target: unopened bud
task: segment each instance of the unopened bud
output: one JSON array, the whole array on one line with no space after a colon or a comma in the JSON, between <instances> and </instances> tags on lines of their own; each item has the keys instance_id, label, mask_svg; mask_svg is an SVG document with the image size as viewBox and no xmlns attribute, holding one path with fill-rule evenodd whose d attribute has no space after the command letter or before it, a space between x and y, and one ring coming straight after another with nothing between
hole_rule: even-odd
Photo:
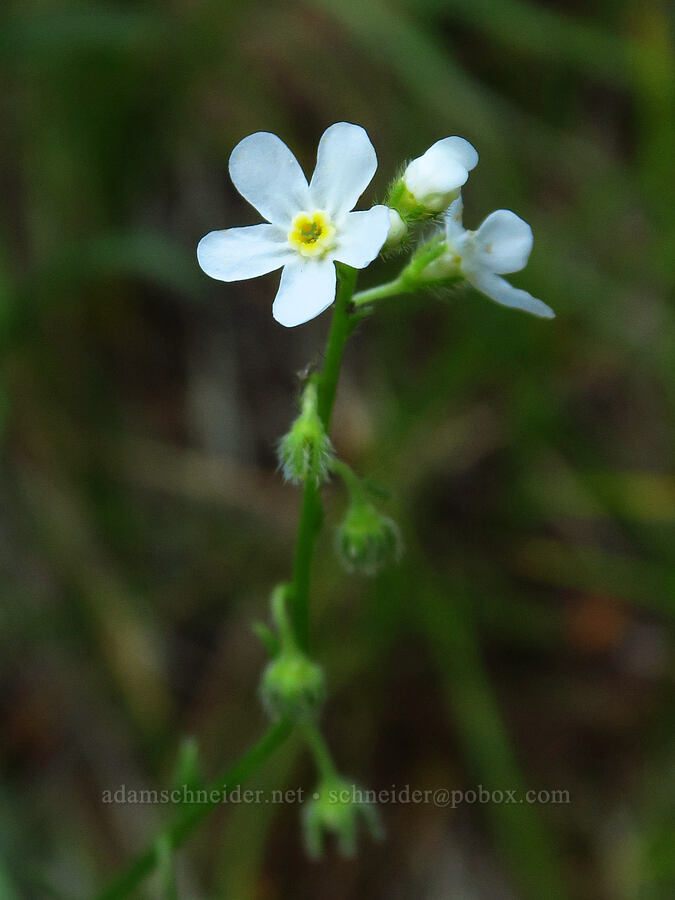
<instances>
[{"instance_id":1,"label":"unopened bud","mask_svg":"<svg viewBox=\"0 0 675 900\"><path fill-rule=\"evenodd\" d=\"M385 566L398 560L402 551L402 542L398 526L392 519L378 512L374 506L366 500L361 499L352 502L343 521L338 529L336 544L338 556L348 571L368 575L375 575Z\"/></svg>"}]
</instances>

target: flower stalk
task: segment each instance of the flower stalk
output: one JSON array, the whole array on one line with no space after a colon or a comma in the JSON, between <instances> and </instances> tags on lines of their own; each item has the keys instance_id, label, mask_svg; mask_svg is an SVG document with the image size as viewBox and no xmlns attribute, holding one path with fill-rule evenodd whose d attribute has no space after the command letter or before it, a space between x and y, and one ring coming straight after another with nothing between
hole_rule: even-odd
<instances>
[{"instance_id":1,"label":"flower stalk","mask_svg":"<svg viewBox=\"0 0 675 900\"><path fill-rule=\"evenodd\" d=\"M291 614L295 636L299 648L307 653L310 644L309 625L309 600L310 574L316 540L322 525L322 509L317 485L309 481L305 483L296 543L290 592ZM338 268L338 289L334 307L333 316L326 347L324 369L317 378L318 388L318 412L325 431L329 430L342 357L345 346L353 327L350 311L357 275L356 270L341 264Z\"/></svg>"},{"instance_id":2,"label":"flower stalk","mask_svg":"<svg viewBox=\"0 0 675 900\"><path fill-rule=\"evenodd\" d=\"M355 308L358 308L381 299L412 291L412 287L408 285L403 277L401 276L393 280L363 291L356 293L353 298L353 304Z\"/></svg>"},{"instance_id":3,"label":"flower stalk","mask_svg":"<svg viewBox=\"0 0 675 900\"><path fill-rule=\"evenodd\" d=\"M338 772L327 744L324 737L316 723L312 721L302 722L298 727L301 732L306 745L310 751L314 761L320 780L331 780L339 778Z\"/></svg>"}]
</instances>

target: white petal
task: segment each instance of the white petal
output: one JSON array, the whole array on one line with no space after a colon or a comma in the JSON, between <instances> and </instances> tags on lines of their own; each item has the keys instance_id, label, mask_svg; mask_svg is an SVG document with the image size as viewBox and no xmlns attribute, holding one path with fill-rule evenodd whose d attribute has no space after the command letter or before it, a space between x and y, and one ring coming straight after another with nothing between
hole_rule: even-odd
<instances>
[{"instance_id":1,"label":"white petal","mask_svg":"<svg viewBox=\"0 0 675 900\"><path fill-rule=\"evenodd\" d=\"M273 305L273 316L281 324L287 327L293 327L304 323L317 316L334 302L336 287L336 271L332 259L303 259L297 257L284 267L278 292Z\"/></svg>"},{"instance_id":2,"label":"white petal","mask_svg":"<svg viewBox=\"0 0 675 900\"><path fill-rule=\"evenodd\" d=\"M534 297L524 290L516 288L498 275L484 271L476 274L472 274L468 276L472 284L480 291L499 303L506 306L521 309L544 318L554 318L555 314L552 309L540 300Z\"/></svg>"},{"instance_id":3,"label":"white petal","mask_svg":"<svg viewBox=\"0 0 675 900\"><path fill-rule=\"evenodd\" d=\"M317 207L325 210L332 216L338 218L351 210L372 179L377 168L377 157L372 144L366 132L362 127L341 121L329 127L324 133L319 143L316 167L310 183L310 192Z\"/></svg>"},{"instance_id":4,"label":"white petal","mask_svg":"<svg viewBox=\"0 0 675 900\"><path fill-rule=\"evenodd\" d=\"M258 132L244 138L233 150L229 162L230 176L239 193L260 212L265 219L287 229L292 219L300 210L308 210L311 205L307 181L297 161L287 146L276 135L266 132Z\"/></svg>"},{"instance_id":5,"label":"white petal","mask_svg":"<svg viewBox=\"0 0 675 900\"><path fill-rule=\"evenodd\" d=\"M436 150L435 145L422 156L412 161L407 167L404 174L404 180L408 189L418 201L432 209L439 211L444 208L450 201L452 193L462 187L468 179L468 171L458 160L447 156L440 150Z\"/></svg>"},{"instance_id":6,"label":"white petal","mask_svg":"<svg viewBox=\"0 0 675 900\"><path fill-rule=\"evenodd\" d=\"M365 267L376 258L389 234L390 222L389 210L386 206L378 205L366 211L351 212L347 215L339 229L337 246L332 253L335 259L360 270Z\"/></svg>"},{"instance_id":7,"label":"white petal","mask_svg":"<svg viewBox=\"0 0 675 900\"><path fill-rule=\"evenodd\" d=\"M461 193L452 203L446 211L444 215L444 221L447 241L452 242L465 232L462 221L463 213L463 201Z\"/></svg>"},{"instance_id":8,"label":"white petal","mask_svg":"<svg viewBox=\"0 0 675 900\"><path fill-rule=\"evenodd\" d=\"M474 238L474 251L476 259L482 267L494 273L503 274L520 271L526 266L533 244L533 236L531 227L511 210L498 210L488 216L476 232Z\"/></svg>"},{"instance_id":9,"label":"white petal","mask_svg":"<svg viewBox=\"0 0 675 900\"><path fill-rule=\"evenodd\" d=\"M235 281L260 276L281 267L294 256L282 231L274 225L268 224L257 225L210 232L202 238L197 247L197 254L199 265L208 276L223 281Z\"/></svg>"},{"instance_id":10,"label":"white petal","mask_svg":"<svg viewBox=\"0 0 675 900\"><path fill-rule=\"evenodd\" d=\"M477 152L471 143L459 136L452 136L440 140L433 145L430 150L442 151L448 158L452 158L461 164L467 171L471 171L477 165L479 157Z\"/></svg>"}]
</instances>

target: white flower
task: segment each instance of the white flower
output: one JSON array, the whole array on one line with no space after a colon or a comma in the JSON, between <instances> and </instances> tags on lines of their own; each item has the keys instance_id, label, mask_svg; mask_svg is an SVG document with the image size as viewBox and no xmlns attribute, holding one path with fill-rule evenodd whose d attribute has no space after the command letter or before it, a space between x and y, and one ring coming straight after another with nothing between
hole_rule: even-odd
<instances>
[{"instance_id":1,"label":"white flower","mask_svg":"<svg viewBox=\"0 0 675 900\"><path fill-rule=\"evenodd\" d=\"M294 155L277 136L267 132L259 132L246 137L234 148L229 161L230 176L239 193L270 223L210 232L199 243L197 253L199 264L207 275L223 281L235 281L255 277L283 267L279 289L273 305L274 319L288 327L302 324L323 312L334 301L336 285L335 260L360 269L368 265L378 254L387 237L390 225L389 210L384 206L376 206L367 211L350 212L372 179L377 167L376 153L364 129L341 121L329 127L320 139L315 170L309 185Z\"/></svg>"},{"instance_id":2,"label":"white flower","mask_svg":"<svg viewBox=\"0 0 675 900\"><path fill-rule=\"evenodd\" d=\"M474 147L466 140L457 136L451 136L436 142L420 157L413 160L407 167L403 176L403 181L416 202L430 211L439 212L447 208L456 196L460 188L466 183L469 173L478 164L478 155Z\"/></svg>"},{"instance_id":3,"label":"white flower","mask_svg":"<svg viewBox=\"0 0 675 900\"><path fill-rule=\"evenodd\" d=\"M533 246L533 236L531 227L511 210L498 210L490 214L476 231L466 230L462 223L462 199L460 195L446 212L445 221L445 233L447 249L442 257L429 265L423 274L430 278L444 277L453 274L461 274L477 289L502 305L521 309L545 318L552 318L556 315L550 307L524 290L516 288L500 276L504 274L518 272L526 266Z\"/></svg>"}]
</instances>

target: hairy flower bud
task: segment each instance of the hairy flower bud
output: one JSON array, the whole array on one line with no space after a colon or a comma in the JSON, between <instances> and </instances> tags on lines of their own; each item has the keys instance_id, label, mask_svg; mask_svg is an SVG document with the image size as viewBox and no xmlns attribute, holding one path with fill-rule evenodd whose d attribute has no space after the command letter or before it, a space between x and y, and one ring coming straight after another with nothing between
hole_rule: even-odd
<instances>
[{"instance_id":1,"label":"hairy flower bud","mask_svg":"<svg viewBox=\"0 0 675 900\"><path fill-rule=\"evenodd\" d=\"M385 566L398 560L402 551L402 542L397 524L390 518L378 512L372 504L365 500L353 500L337 532L336 548L339 557L348 571L368 575L375 575Z\"/></svg>"},{"instance_id":2,"label":"hairy flower bud","mask_svg":"<svg viewBox=\"0 0 675 900\"><path fill-rule=\"evenodd\" d=\"M366 797L367 792L356 785L338 776L334 776L323 780L317 787L312 799L306 803L303 809L303 826L306 849L312 859L319 859L323 853L323 840L325 831L332 834L336 837L339 852L346 857L354 857L360 818L375 840L381 840L384 835L379 816L375 807Z\"/></svg>"},{"instance_id":3,"label":"hairy flower bud","mask_svg":"<svg viewBox=\"0 0 675 900\"><path fill-rule=\"evenodd\" d=\"M279 463L285 479L296 484L309 481L319 485L326 479L334 456L333 448L317 410L317 393L315 383L311 382L307 386L303 396L301 413L293 423L289 431L281 439L278 446Z\"/></svg>"},{"instance_id":4,"label":"hairy flower bud","mask_svg":"<svg viewBox=\"0 0 675 900\"><path fill-rule=\"evenodd\" d=\"M322 705L325 695L325 681L322 669L301 652L293 649L283 651L267 665L262 677L260 691L263 704L273 721L285 716L296 722L308 720L316 716Z\"/></svg>"}]
</instances>

